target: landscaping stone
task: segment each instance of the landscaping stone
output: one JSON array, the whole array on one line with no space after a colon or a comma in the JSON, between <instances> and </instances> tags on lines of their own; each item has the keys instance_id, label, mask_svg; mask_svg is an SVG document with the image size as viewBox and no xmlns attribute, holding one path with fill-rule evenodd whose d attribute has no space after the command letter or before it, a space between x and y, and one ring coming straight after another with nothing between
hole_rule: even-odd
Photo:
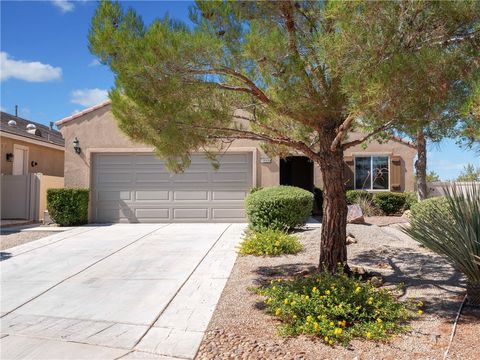
<instances>
[{"instance_id":1,"label":"landscaping stone","mask_svg":"<svg viewBox=\"0 0 480 360\"><path fill-rule=\"evenodd\" d=\"M355 204L353 205L348 205L347 222L347 223L352 224L363 224L366 222L365 221L362 210L359 205Z\"/></svg>"}]
</instances>

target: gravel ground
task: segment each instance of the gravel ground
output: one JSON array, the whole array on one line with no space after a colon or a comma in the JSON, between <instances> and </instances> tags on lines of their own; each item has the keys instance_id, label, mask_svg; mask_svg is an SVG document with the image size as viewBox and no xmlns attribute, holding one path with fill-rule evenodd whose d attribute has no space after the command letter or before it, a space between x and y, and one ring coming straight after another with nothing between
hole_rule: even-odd
<instances>
[{"instance_id":1,"label":"gravel ground","mask_svg":"<svg viewBox=\"0 0 480 360\"><path fill-rule=\"evenodd\" d=\"M318 241L321 229L308 230L301 233L305 250L298 254L272 258L262 258L251 256L239 256L202 342L197 359L356 359L442 359L449 340L453 321L464 294L464 279L449 266L445 260L423 248L395 228L372 225L349 225L348 229L359 242L348 246L350 264L361 266L370 271L380 272L385 280L385 286L394 286L402 282L405 284L403 298L414 297L422 300L425 304L425 314L411 322L412 331L398 336L388 343L377 343L354 339L348 347L337 346L330 347L311 337L301 336L288 338L280 337L276 334L277 321L263 311L262 298L252 293L249 288L269 281L273 278L289 276L314 267L319 257ZM449 355L449 359L478 359L477 335L480 331L480 311L466 306L464 311Z\"/></svg>"},{"instance_id":2,"label":"gravel ground","mask_svg":"<svg viewBox=\"0 0 480 360\"><path fill-rule=\"evenodd\" d=\"M51 235L58 233L59 232L39 231L27 231L9 232L8 229L2 229L0 236L0 250L4 250L12 247L26 243Z\"/></svg>"},{"instance_id":3,"label":"gravel ground","mask_svg":"<svg viewBox=\"0 0 480 360\"><path fill-rule=\"evenodd\" d=\"M381 226L388 226L394 224L402 224L407 223L409 222L408 218L400 216L373 216L369 217L365 217L365 221L367 224Z\"/></svg>"}]
</instances>

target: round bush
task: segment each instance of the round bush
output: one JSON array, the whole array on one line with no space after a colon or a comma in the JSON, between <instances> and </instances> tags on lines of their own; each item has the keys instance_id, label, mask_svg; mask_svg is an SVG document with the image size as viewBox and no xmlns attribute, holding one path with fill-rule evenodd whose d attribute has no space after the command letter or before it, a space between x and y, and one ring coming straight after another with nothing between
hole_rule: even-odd
<instances>
[{"instance_id":1,"label":"round bush","mask_svg":"<svg viewBox=\"0 0 480 360\"><path fill-rule=\"evenodd\" d=\"M47 207L49 214L53 221L61 226L70 226L86 224L88 221L88 213L89 191L88 189L47 189Z\"/></svg>"},{"instance_id":2,"label":"round bush","mask_svg":"<svg viewBox=\"0 0 480 360\"><path fill-rule=\"evenodd\" d=\"M303 189L289 186L278 186L259 190L247 196L246 201L246 212L251 228L258 231L264 230L268 228L287 230L304 225L312 213L313 205L313 194Z\"/></svg>"},{"instance_id":3,"label":"round bush","mask_svg":"<svg viewBox=\"0 0 480 360\"><path fill-rule=\"evenodd\" d=\"M431 218L432 214L440 213L445 216L449 216L448 204L448 200L444 197L434 197L422 201L412 205L410 218L413 223L420 220L421 221Z\"/></svg>"},{"instance_id":4,"label":"round bush","mask_svg":"<svg viewBox=\"0 0 480 360\"><path fill-rule=\"evenodd\" d=\"M371 201L372 199L372 194L364 190L347 190L346 195L347 203L351 205L353 204L357 204L360 199L365 200Z\"/></svg>"},{"instance_id":5,"label":"round bush","mask_svg":"<svg viewBox=\"0 0 480 360\"><path fill-rule=\"evenodd\" d=\"M396 214L402 212L407 202L407 197L404 193L386 192L381 192L379 193L375 193L373 197L373 202L376 207L382 211L387 215Z\"/></svg>"}]
</instances>

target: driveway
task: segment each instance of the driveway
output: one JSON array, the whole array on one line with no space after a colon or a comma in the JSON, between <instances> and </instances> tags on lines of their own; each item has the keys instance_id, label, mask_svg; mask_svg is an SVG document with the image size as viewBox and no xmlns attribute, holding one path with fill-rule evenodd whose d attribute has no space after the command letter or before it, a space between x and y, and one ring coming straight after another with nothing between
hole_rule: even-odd
<instances>
[{"instance_id":1,"label":"driveway","mask_svg":"<svg viewBox=\"0 0 480 360\"><path fill-rule=\"evenodd\" d=\"M1 255L1 336L0 343L2 359L141 359L194 358L210 319L236 258L235 249L245 228L245 224L117 224L108 226L92 226L80 227L4 251Z\"/></svg>"}]
</instances>

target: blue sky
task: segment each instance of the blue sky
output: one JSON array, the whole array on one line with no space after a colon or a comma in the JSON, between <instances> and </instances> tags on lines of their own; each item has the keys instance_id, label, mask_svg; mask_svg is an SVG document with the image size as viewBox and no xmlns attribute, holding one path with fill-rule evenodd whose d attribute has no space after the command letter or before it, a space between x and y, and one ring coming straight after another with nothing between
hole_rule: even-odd
<instances>
[{"instance_id":1,"label":"blue sky","mask_svg":"<svg viewBox=\"0 0 480 360\"><path fill-rule=\"evenodd\" d=\"M46 124L60 119L104 100L108 90L113 84L113 76L107 67L100 65L90 53L87 46L87 36L91 18L97 5L97 1L5 1L0 2L1 20L1 110L14 114L14 105L19 105L19 116ZM480 165L478 154L458 148L453 141L444 141L439 145L429 146L429 170L434 170L444 179L452 179L456 177L464 165L470 162ZM143 18L148 23L157 17L163 17L167 11L172 18L187 20L189 2L177 1L173 2L147 1L124 1L123 6L132 6Z\"/></svg>"}]
</instances>

